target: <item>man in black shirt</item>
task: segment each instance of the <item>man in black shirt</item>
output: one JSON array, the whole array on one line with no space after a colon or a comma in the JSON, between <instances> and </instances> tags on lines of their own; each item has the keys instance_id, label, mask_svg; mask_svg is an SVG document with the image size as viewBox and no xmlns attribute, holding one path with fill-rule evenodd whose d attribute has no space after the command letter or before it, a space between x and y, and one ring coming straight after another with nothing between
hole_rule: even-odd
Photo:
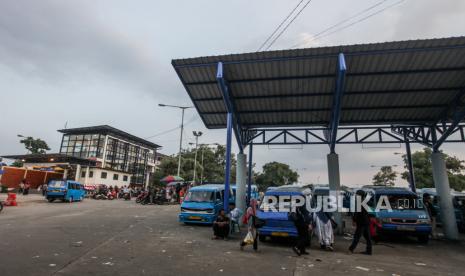
<instances>
[{"instance_id":1,"label":"man in black shirt","mask_svg":"<svg viewBox=\"0 0 465 276\"><path fill-rule=\"evenodd\" d=\"M359 212L355 212L353 217L353 221L356 226L356 228L351 246L349 248L349 253L353 253L359 242L362 234L366 241L366 250L361 254L372 255L372 246L369 225L370 227L370 219L367 211L362 205L362 210ZM356 194L361 200L365 199L366 195L365 191L359 190Z\"/></svg>"},{"instance_id":2,"label":"man in black shirt","mask_svg":"<svg viewBox=\"0 0 465 276\"><path fill-rule=\"evenodd\" d=\"M428 212L431 222L432 230L431 234L434 239L437 238L436 227L437 219L436 221L437 215L437 213L432 203L430 194L426 193L424 193L423 196L423 204Z\"/></svg>"},{"instance_id":3,"label":"man in black shirt","mask_svg":"<svg viewBox=\"0 0 465 276\"><path fill-rule=\"evenodd\" d=\"M213 239L227 239L229 234L230 228L230 220L228 216L226 216L224 210L220 210L218 217L216 219L213 224L213 229L214 235Z\"/></svg>"},{"instance_id":4,"label":"man in black shirt","mask_svg":"<svg viewBox=\"0 0 465 276\"><path fill-rule=\"evenodd\" d=\"M306 250L306 246L310 239L309 231L312 224L312 220L311 216L309 212L304 205L303 206L297 207L295 212L290 214L291 218L294 222L294 224L297 230L298 236L296 244L292 248L295 253L299 256L303 254L304 255L310 254Z\"/></svg>"}]
</instances>

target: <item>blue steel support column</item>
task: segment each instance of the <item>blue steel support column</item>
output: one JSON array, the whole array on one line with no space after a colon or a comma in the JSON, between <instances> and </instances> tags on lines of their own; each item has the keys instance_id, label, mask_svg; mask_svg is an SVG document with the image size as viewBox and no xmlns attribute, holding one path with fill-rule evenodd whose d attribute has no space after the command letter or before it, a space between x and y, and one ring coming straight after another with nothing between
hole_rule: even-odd
<instances>
[{"instance_id":1,"label":"blue steel support column","mask_svg":"<svg viewBox=\"0 0 465 276\"><path fill-rule=\"evenodd\" d=\"M226 152L225 177L225 181L224 202L224 209L225 213L229 213L229 200L230 194L229 196L230 188L230 184L231 162L231 154L232 132L232 113L228 113L227 116L227 131L226 148Z\"/></svg>"},{"instance_id":2,"label":"blue steel support column","mask_svg":"<svg viewBox=\"0 0 465 276\"><path fill-rule=\"evenodd\" d=\"M344 90L344 86L346 70L346 66L344 54L340 53L338 57L338 67L336 85L336 89L333 102L333 107L330 125L330 136L329 134L330 142L330 152L335 154L335 146L337 139L337 133L339 124L341 107L341 103Z\"/></svg>"},{"instance_id":3,"label":"blue steel support column","mask_svg":"<svg viewBox=\"0 0 465 276\"><path fill-rule=\"evenodd\" d=\"M344 54L340 53L338 57L337 66L338 64L337 72L336 89L333 101L333 107L329 130L330 131L329 136L330 154L327 155L328 173L328 179L330 191L330 195L335 196L337 205L338 207L342 204L338 199L340 188L340 175L338 154L335 153L335 147L337 139L337 133L339 125L341 106L342 98L344 90L344 85L346 70L346 66ZM338 234L343 234L344 227L341 213L338 212L334 212L334 219L338 225L336 232Z\"/></svg>"},{"instance_id":4,"label":"blue steel support column","mask_svg":"<svg viewBox=\"0 0 465 276\"><path fill-rule=\"evenodd\" d=\"M247 206L249 206L250 205L251 193L252 180L253 176L252 174L253 172L252 168L253 166L253 160L252 156L253 152L253 144L250 144L249 147L249 151L248 170L248 178L247 197Z\"/></svg>"},{"instance_id":5,"label":"blue steel support column","mask_svg":"<svg viewBox=\"0 0 465 276\"><path fill-rule=\"evenodd\" d=\"M412 191L412 192L416 193L416 188L414 172L413 163L412 159L411 154L410 142L407 136L407 133L404 133L404 138L406 150L407 163L407 167L409 172L409 184Z\"/></svg>"}]
</instances>

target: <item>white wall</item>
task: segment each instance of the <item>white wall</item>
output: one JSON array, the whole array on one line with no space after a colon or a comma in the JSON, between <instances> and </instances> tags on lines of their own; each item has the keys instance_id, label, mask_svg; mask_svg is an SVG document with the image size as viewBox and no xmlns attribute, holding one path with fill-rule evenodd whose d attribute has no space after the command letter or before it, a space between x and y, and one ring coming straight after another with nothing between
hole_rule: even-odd
<instances>
[{"instance_id":1,"label":"white wall","mask_svg":"<svg viewBox=\"0 0 465 276\"><path fill-rule=\"evenodd\" d=\"M112 171L104 169L98 168L91 168L90 171L93 171L93 177L87 177L87 183L85 177L81 177L81 175L79 175L79 182L84 184L87 185L96 185L103 184L109 186L115 186L115 185L119 187L126 186L130 184L130 174L119 172ZM106 179L101 178L101 173L106 171L107 175ZM113 177L116 174L118 174L118 180L114 180ZM81 173L86 171L86 167L82 167ZM126 177L127 175L127 181L123 181L125 175Z\"/></svg>"}]
</instances>

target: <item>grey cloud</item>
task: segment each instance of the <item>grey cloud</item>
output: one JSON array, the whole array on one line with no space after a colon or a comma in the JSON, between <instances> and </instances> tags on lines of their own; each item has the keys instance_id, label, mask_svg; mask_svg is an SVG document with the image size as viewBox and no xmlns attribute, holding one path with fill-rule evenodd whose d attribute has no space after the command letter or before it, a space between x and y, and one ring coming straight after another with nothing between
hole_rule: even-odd
<instances>
[{"instance_id":1,"label":"grey cloud","mask_svg":"<svg viewBox=\"0 0 465 276\"><path fill-rule=\"evenodd\" d=\"M92 79L96 80L101 78L111 81L122 82L136 89L153 92L161 90L165 73L146 47L127 36L102 24L87 6L77 4L80 2L46 0L42 1L28 1L6 0L0 4L0 63L14 71L26 77L33 77L60 82L65 81L75 81Z\"/></svg>"}]
</instances>

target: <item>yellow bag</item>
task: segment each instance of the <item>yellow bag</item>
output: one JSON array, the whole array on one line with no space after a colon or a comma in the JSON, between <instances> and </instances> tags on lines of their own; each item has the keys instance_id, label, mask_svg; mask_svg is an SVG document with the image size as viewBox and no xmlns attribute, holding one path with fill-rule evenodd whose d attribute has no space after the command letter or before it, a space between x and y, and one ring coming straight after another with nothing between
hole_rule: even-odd
<instances>
[{"instance_id":1,"label":"yellow bag","mask_svg":"<svg viewBox=\"0 0 465 276\"><path fill-rule=\"evenodd\" d=\"M254 243L254 239L252 234L249 230L246 236L243 241L244 241L245 244L249 245Z\"/></svg>"}]
</instances>

